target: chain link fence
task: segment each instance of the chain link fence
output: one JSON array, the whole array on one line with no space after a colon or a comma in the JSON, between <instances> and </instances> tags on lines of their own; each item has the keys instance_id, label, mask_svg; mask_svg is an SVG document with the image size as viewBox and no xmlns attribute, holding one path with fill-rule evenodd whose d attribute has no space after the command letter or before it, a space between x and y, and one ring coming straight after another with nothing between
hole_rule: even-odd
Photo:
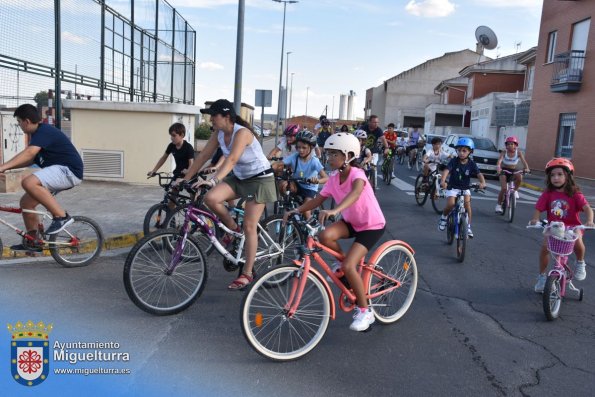
<instances>
[{"instance_id":1,"label":"chain link fence","mask_svg":"<svg viewBox=\"0 0 595 397\"><path fill-rule=\"evenodd\" d=\"M168 102L194 104L196 32L179 13L163 0L0 0L0 101L0 109L13 109L24 103L37 104L47 122L68 120L68 111L58 115L52 108L58 98L142 102ZM60 31L60 40L56 40L56 25ZM56 93L56 87L60 87L61 94Z\"/></svg>"}]
</instances>

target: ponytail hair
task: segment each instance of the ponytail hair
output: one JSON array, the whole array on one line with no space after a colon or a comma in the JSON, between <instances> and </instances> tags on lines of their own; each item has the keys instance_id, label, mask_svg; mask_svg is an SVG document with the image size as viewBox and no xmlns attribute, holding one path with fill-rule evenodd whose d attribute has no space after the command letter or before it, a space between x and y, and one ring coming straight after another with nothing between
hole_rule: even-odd
<instances>
[{"instance_id":1,"label":"ponytail hair","mask_svg":"<svg viewBox=\"0 0 595 397\"><path fill-rule=\"evenodd\" d=\"M258 138L258 136L250 124L241 117L239 115L235 115L235 117L232 117L230 114L230 118L232 119L232 122L236 123L247 129L257 138Z\"/></svg>"}]
</instances>

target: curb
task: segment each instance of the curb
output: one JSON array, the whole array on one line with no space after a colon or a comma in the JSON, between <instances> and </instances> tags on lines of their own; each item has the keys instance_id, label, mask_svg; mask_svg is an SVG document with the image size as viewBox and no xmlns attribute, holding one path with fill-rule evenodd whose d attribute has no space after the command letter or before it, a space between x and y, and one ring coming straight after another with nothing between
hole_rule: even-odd
<instances>
[{"instance_id":1,"label":"curb","mask_svg":"<svg viewBox=\"0 0 595 397\"><path fill-rule=\"evenodd\" d=\"M130 233L108 237L104 241L102 251L106 251L130 247L140 240L144 236L144 232L139 232L135 233ZM44 256L51 256L50 252L46 249L40 254L33 254L22 251L13 251L8 247L4 247L3 250L1 259L23 258L33 256L37 257Z\"/></svg>"}]
</instances>

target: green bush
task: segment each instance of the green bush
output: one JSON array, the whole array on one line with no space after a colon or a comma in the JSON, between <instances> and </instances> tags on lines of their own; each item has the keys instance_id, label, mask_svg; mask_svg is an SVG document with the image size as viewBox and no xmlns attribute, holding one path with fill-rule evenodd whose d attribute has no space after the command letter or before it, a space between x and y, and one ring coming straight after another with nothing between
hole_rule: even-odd
<instances>
[{"instance_id":1,"label":"green bush","mask_svg":"<svg viewBox=\"0 0 595 397\"><path fill-rule=\"evenodd\" d=\"M196 127L194 137L199 140L207 140L210 138L211 134L210 125L206 123L202 123Z\"/></svg>"}]
</instances>

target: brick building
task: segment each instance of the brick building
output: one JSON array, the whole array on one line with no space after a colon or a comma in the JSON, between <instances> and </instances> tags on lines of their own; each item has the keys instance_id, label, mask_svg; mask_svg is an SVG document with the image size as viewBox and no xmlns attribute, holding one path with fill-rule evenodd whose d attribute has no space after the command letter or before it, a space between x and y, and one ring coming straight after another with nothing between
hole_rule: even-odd
<instances>
[{"instance_id":1,"label":"brick building","mask_svg":"<svg viewBox=\"0 0 595 397\"><path fill-rule=\"evenodd\" d=\"M594 133L595 115L593 108L595 101L595 59L590 55L595 54L595 33L591 27L591 19L595 12L595 1L574 1L544 0L536 59L535 74L527 141L527 159L532 168L542 171L546 162L555 156L571 158L575 165L577 176L594 179L595 173L592 157L595 150L595 137Z\"/></svg>"}]
</instances>

